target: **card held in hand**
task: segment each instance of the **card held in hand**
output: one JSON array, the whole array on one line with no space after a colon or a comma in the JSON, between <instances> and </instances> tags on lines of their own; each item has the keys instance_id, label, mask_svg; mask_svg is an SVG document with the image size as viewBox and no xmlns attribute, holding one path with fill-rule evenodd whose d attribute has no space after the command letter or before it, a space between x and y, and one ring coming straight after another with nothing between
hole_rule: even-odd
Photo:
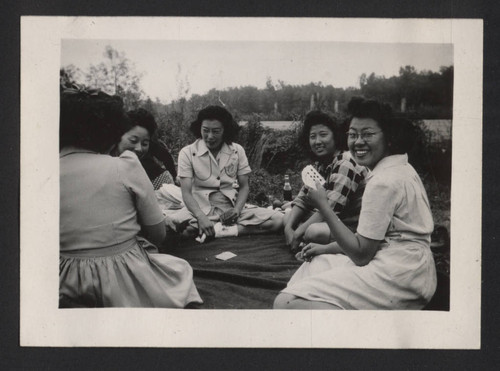
<instances>
[{"instance_id":1,"label":"card held in hand","mask_svg":"<svg viewBox=\"0 0 500 371\"><path fill-rule=\"evenodd\" d=\"M304 185L312 189L316 189L316 185L315 183L316 181L320 182L321 185L324 185L326 181L312 165L308 165L303 169L301 174Z\"/></svg>"}]
</instances>

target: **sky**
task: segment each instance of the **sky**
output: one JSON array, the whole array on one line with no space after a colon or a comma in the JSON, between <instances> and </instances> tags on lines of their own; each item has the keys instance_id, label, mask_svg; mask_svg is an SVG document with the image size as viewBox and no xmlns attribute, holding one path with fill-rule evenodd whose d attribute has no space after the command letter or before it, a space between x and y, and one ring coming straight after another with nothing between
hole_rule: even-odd
<instances>
[{"instance_id":1,"label":"sky","mask_svg":"<svg viewBox=\"0 0 500 371\"><path fill-rule=\"evenodd\" d=\"M364 73L388 77L398 75L400 66L413 65L417 71L427 70L438 71L440 67L453 65L453 46L449 44L356 43L348 42L322 42L202 41L138 40L75 40L62 40L61 51L61 66L73 65L86 72L89 66L104 61L103 53L107 44L123 54L135 65L136 72L143 73L141 86L146 95L153 99L159 98L161 102L167 103L180 97L179 85L189 86L188 97L192 94L204 94L213 88L221 89L251 85L260 88L264 87L269 76L275 84L280 80L292 85L300 85L314 82L341 88L359 87L359 76Z\"/></svg>"}]
</instances>

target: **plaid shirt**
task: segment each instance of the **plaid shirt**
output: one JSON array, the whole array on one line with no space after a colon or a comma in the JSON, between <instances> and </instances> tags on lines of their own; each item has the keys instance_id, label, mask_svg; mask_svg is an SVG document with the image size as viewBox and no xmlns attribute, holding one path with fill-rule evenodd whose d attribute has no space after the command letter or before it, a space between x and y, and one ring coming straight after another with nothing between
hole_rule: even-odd
<instances>
[{"instance_id":1,"label":"plaid shirt","mask_svg":"<svg viewBox=\"0 0 500 371\"><path fill-rule=\"evenodd\" d=\"M357 224L361 207L361 201L365 186L365 179L368 172L366 168L357 164L352 158L349 152L344 152L333 159L332 163L325 167L321 165L317 162L313 165L320 174L325 178L326 182L324 186L327 191L328 202L333 211L347 224ZM299 194L293 202L294 206L310 211L314 211L314 207L308 202L304 192L304 188L302 188Z\"/></svg>"}]
</instances>

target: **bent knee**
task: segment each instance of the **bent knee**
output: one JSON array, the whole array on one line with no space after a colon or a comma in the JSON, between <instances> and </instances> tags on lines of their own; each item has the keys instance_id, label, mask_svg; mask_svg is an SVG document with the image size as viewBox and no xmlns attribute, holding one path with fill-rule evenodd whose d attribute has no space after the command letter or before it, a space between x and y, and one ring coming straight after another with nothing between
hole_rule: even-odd
<instances>
[{"instance_id":1,"label":"bent knee","mask_svg":"<svg viewBox=\"0 0 500 371\"><path fill-rule=\"evenodd\" d=\"M304 240L308 242L324 243L328 243L330 239L330 230L326 223L314 223L309 226L306 230L304 236Z\"/></svg>"},{"instance_id":2,"label":"bent knee","mask_svg":"<svg viewBox=\"0 0 500 371\"><path fill-rule=\"evenodd\" d=\"M274 232L281 230L283 227L283 215L280 213L276 213L268 220L267 229Z\"/></svg>"},{"instance_id":3,"label":"bent knee","mask_svg":"<svg viewBox=\"0 0 500 371\"><path fill-rule=\"evenodd\" d=\"M284 218L283 214L279 213L278 213L274 215L272 219L274 222L274 224L278 230L284 226Z\"/></svg>"}]
</instances>

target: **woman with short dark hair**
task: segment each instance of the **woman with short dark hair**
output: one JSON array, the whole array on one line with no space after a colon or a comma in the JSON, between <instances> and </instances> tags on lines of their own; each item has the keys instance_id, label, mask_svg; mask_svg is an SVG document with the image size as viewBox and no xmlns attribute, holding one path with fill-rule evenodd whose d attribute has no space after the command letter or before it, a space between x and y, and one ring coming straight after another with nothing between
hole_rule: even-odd
<instances>
[{"instance_id":1,"label":"woman with short dark hair","mask_svg":"<svg viewBox=\"0 0 500 371\"><path fill-rule=\"evenodd\" d=\"M218 106L208 106L201 110L200 110L195 121L190 124L190 130L196 139L202 139L202 127L203 121L208 120L214 121L215 120L220 122L223 128L223 134L222 141L230 146L237 138L240 128L229 111L222 107Z\"/></svg>"},{"instance_id":2,"label":"woman with short dark hair","mask_svg":"<svg viewBox=\"0 0 500 371\"><path fill-rule=\"evenodd\" d=\"M327 190L329 207L352 229L356 229L364 186L364 179L367 173L365 168L357 164L349 153L343 151L346 149L345 134L341 132L341 126L329 115L320 111L312 111L306 114L302 130L298 141L309 155L317 171L325 178L326 182L324 186ZM306 198L305 189L302 189L293 202L292 211L284 216L284 229L286 242L293 252L297 252L301 243L306 242L328 243L332 238L330 231L322 216Z\"/></svg>"},{"instance_id":3,"label":"woman with short dark hair","mask_svg":"<svg viewBox=\"0 0 500 371\"><path fill-rule=\"evenodd\" d=\"M159 141L156 136L158 126L154 117L150 112L142 108L126 112L130 122L130 127L128 131L123 134L116 146L112 151L112 155L118 156L126 150L132 150L138 157L149 178L153 184L155 190L159 189L163 184L173 184L177 175L175 163L166 145Z\"/></svg>"},{"instance_id":4,"label":"woman with short dark hair","mask_svg":"<svg viewBox=\"0 0 500 371\"><path fill-rule=\"evenodd\" d=\"M217 106L209 106L199 111L195 121L191 122L190 129L196 138L195 142L185 147L180 151L178 161L178 175L180 179L182 196L185 207L175 211L169 211L166 217L167 224L174 229L187 235L213 237L220 237L232 235L278 232L282 227L282 214L276 211L249 205L245 205L249 192L248 176L251 171L245 152L242 146L234 142L236 138L239 128L232 116L225 108ZM239 189L233 186L237 182Z\"/></svg>"},{"instance_id":5,"label":"woman with short dark hair","mask_svg":"<svg viewBox=\"0 0 500 371\"><path fill-rule=\"evenodd\" d=\"M411 151L413 127L409 121L392 118L390 107L374 100L355 98L348 105L351 116L348 134L348 147L355 161L371 170L363 197L357 233L350 231L326 204L326 192L316 182L316 189L309 189L308 198L319 210L327 222L335 241L327 245L307 244L298 255L305 261L275 300L274 307L278 309L421 309L430 301L436 288L436 274L433 256L429 246L433 223L429 202L423 185L417 173L408 162L407 152Z\"/></svg>"},{"instance_id":6,"label":"woman with short dark hair","mask_svg":"<svg viewBox=\"0 0 500 371\"><path fill-rule=\"evenodd\" d=\"M127 149L118 157L112 157L108 153L130 127L130 122L123 110L123 103L119 97L113 97L101 92L79 89L66 89L61 95L60 116L61 149L60 154L60 240L59 307L157 307L182 308L189 304L202 302L192 280L192 269L186 261L166 254L152 254L145 251L147 242L136 237L140 231L154 245L161 245L166 235L163 216L159 207L151 184L136 155Z\"/></svg>"}]
</instances>

